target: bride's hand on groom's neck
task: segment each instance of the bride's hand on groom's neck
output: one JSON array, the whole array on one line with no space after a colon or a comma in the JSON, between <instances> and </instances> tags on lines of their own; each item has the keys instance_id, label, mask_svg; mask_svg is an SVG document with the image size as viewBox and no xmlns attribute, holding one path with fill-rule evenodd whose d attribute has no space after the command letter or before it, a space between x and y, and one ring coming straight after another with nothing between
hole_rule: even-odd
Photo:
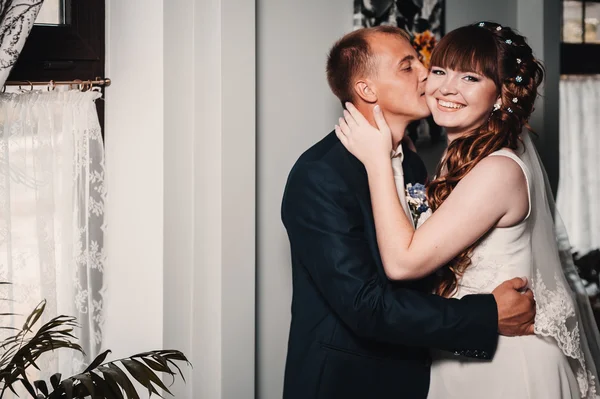
<instances>
[{"instance_id":1,"label":"bride's hand on groom's neck","mask_svg":"<svg viewBox=\"0 0 600 399\"><path fill-rule=\"evenodd\" d=\"M533 293L527 286L527 279L521 278L515 278L504 282L497 287L492 293L496 301L498 310L498 331L501 335L512 336L530 335L534 334L535 304Z\"/></svg>"},{"instance_id":2,"label":"bride's hand on groom's neck","mask_svg":"<svg viewBox=\"0 0 600 399\"><path fill-rule=\"evenodd\" d=\"M390 158L392 151L392 138L391 131L386 121L381 108L377 104L373 109L373 116L376 123L376 127L371 124L367 118L352 104L347 102L343 117L339 119L339 125L335 125L335 132L340 141L346 148L350 152L364 164L368 170L370 166L374 166L376 170L381 166L391 168Z\"/></svg>"}]
</instances>

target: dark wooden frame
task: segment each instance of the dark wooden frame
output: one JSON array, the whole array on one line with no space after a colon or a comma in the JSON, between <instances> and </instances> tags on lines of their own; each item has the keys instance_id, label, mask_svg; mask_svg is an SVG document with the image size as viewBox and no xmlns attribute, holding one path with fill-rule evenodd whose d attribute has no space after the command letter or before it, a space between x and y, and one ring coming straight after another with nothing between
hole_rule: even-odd
<instances>
[{"instance_id":1,"label":"dark wooden frame","mask_svg":"<svg viewBox=\"0 0 600 399\"><path fill-rule=\"evenodd\" d=\"M561 43L560 68L560 73L565 75L582 74L600 74L600 44L589 44Z\"/></svg>"},{"instance_id":2,"label":"dark wooden frame","mask_svg":"<svg viewBox=\"0 0 600 399\"><path fill-rule=\"evenodd\" d=\"M565 75L574 74L600 74L600 44L592 43L585 43L585 7L586 3L600 3L600 0L575 0L581 2L583 8L582 17L582 43L569 43L561 42L560 67L560 73Z\"/></svg>"},{"instance_id":3,"label":"dark wooden frame","mask_svg":"<svg viewBox=\"0 0 600 399\"><path fill-rule=\"evenodd\" d=\"M17 62L10 73L8 80L31 81L65 81L78 79L85 80L91 80L97 77L105 78L105 0L65 0L65 11L66 20L64 25L34 25ZM104 101L96 101L101 124L103 127L104 111Z\"/></svg>"}]
</instances>

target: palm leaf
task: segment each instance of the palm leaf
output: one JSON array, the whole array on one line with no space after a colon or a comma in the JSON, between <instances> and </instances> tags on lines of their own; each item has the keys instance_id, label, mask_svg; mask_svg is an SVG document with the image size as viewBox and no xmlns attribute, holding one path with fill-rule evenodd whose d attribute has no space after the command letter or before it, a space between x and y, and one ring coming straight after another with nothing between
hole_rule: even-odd
<instances>
[{"instance_id":1,"label":"palm leaf","mask_svg":"<svg viewBox=\"0 0 600 399\"><path fill-rule=\"evenodd\" d=\"M83 349L76 342L77 338L73 334L73 330L78 326L74 317L58 316L45 323L34 334L34 327L44 314L46 302L42 301L26 319L21 329L0 326L0 329L15 330L16 334L0 342L0 399L4 396L4 391L9 390L16 394L13 386L17 383L21 384L34 399L80 399L92 397L94 399L141 399L132 382L132 378L146 388L150 397L154 394L161 397L160 390L172 395L168 388L159 377L157 373L166 373L172 377L171 386L178 374L185 381L182 371L176 362L190 363L183 353L176 350L160 350L141 353L127 358L109 362L104 362L110 351L106 351L96 357L83 372L63 380L60 372L50 376L50 385L53 391L49 392L49 385L43 380L30 382L25 371L31 367L39 369L36 362L43 354L59 349L68 349L83 353ZM15 315L11 313L0 313L0 317ZM10 284L0 281L0 285Z\"/></svg>"},{"instance_id":2,"label":"palm leaf","mask_svg":"<svg viewBox=\"0 0 600 399\"><path fill-rule=\"evenodd\" d=\"M43 396L49 398L64 398L69 399L86 397L91 395L96 399L139 399L140 397L127 373L148 390L148 396L156 395L162 397L160 389L173 396L167 387L158 376L157 373L165 373L175 377L178 373L183 379L181 371L174 361L189 363L184 354L175 350L160 350L137 354L130 357L110 362L102 363L110 351L104 352L97 357L84 372L66 379L49 395ZM73 387L72 392L67 392L65 386Z\"/></svg>"},{"instance_id":3,"label":"palm leaf","mask_svg":"<svg viewBox=\"0 0 600 399\"><path fill-rule=\"evenodd\" d=\"M37 332L33 333L33 327L40 319L45 309L45 300L35 308L27 318L21 330L15 335L4 340L0 345L3 350L0 360L0 398L7 389L14 391L12 386L18 382L22 384L32 396L36 398L33 386L26 376L26 371L30 366L39 369L36 363L37 359L43 354L57 349L64 348L83 352L82 348L74 342L75 338L72 333L77 324L74 317L58 316L41 326ZM42 384L37 383L38 389L42 389Z\"/></svg>"}]
</instances>

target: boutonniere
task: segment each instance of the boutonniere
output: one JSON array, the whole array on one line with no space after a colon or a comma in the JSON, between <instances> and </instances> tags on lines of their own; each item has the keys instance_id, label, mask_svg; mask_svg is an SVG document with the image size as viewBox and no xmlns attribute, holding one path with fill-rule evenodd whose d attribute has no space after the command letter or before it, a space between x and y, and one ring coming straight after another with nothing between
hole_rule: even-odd
<instances>
[{"instance_id":1,"label":"boutonniere","mask_svg":"<svg viewBox=\"0 0 600 399\"><path fill-rule=\"evenodd\" d=\"M406 198L413 220L413 225L417 228L419 227L431 216L432 212L427 202L425 187L423 184L419 183L413 184L409 183L406 187Z\"/></svg>"}]
</instances>

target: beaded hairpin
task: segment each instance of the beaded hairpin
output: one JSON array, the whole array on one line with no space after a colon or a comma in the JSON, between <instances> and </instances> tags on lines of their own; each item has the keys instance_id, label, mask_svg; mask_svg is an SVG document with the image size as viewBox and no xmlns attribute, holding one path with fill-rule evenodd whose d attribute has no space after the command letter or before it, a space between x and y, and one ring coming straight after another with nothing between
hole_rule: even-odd
<instances>
[{"instance_id":1,"label":"beaded hairpin","mask_svg":"<svg viewBox=\"0 0 600 399\"><path fill-rule=\"evenodd\" d=\"M515 79L516 83L520 83L524 80L523 79L521 75L517 75ZM496 111L502 107L498 104L494 104L494 109L492 110ZM506 39L505 43L512 46L513 42L511 39ZM485 22L481 22L477 25L480 27L485 27ZM517 58L516 61L519 66L522 62L521 58ZM512 99L512 102L516 104L518 103L518 97L517 99L516 97ZM500 25L496 27L496 31L501 31L502 29L502 25L501 27ZM509 113L513 113L513 111L510 107L506 109Z\"/></svg>"}]
</instances>

